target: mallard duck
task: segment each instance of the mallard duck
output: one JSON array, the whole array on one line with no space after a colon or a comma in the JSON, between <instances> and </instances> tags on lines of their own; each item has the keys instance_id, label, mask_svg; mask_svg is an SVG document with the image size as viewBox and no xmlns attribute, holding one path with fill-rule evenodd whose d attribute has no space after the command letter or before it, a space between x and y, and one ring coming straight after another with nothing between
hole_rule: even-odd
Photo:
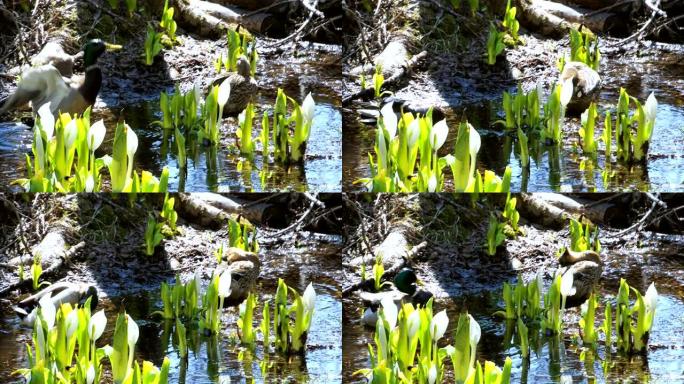
<instances>
[{"instance_id":1,"label":"mallard duck","mask_svg":"<svg viewBox=\"0 0 684 384\"><path fill-rule=\"evenodd\" d=\"M359 296L367 306L362 319L363 325L374 327L377 321L377 311L383 299L390 298L398 308L405 303L410 303L416 306L425 306L433 296L431 292L424 290L418 289L417 285L418 279L412 268L404 268L394 277L392 289L385 291L375 292L359 291Z\"/></svg>"},{"instance_id":2,"label":"mallard duck","mask_svg":"<svg viewBox=\"0 0 684 384\"><path fill-rule=\"evenodd\" d=\"M32 326L36 318L40 300L47 295L51 295L50 300L57 309L60 304L70 303L73 306L80 305L84 305L87 299L91 297L90 307L93 312L98 304L98 293L96 288L91 285L66 282L59 282L51 285L33 295L30 296L18 303L13 309L21 319L22 323L28 326Z\"/></svg>"},{"instance_id":3,"label":"mallard duck","mask_svg":"<svg viewBox=\"0 0 684 384\"><path fill-rule=\"evenodd\" d=\"M602 262L598 253L590 250L578 252L566 248L565 252L561 256L558 260L561 267L556 271L562 275L569 273L573 273L573 286L575 293L566 298L566 308L578 306L586 301L599 281L602 271Z\"/></svg>"},{"instance_id":4,"label":"mallard duck","mask_svg":"<svg viewBox=\"0 0 684 384\"><path fill-rule=\"evenodd\" d=\"M224 76L219 77L212 82L212 86L219 86L227 79L230 84L230 96L223 110L225 116L234 116L242 112L257 92L257 83L251 76L251 70L250 63L246 56L242 55L238 58L237 65L237 71Z\"/></svg>"},{"instance_id":5,"label":"mallard duck","mask_svg":"<svg viewBox=\"0 0 684 384\"><path fill-rule=\"evenodd\" d=\"M587 65L581 62L570 61L566 63L562 72L559 78L559 83L564 83L567 79L572 79L573 89L573 95L567 107L567 111L572 114L579 114L585 111L592 101L596 99L599 93L601 85L601 79L598 73Z\"/></svg>"},{"instance_id":6,"label":"mallard duck","mask_svg":"<svg viewBox=\"0 0 684 384\"><path fill-rule=\"evenodd\" d=\"M102 73L97 63L98 58L108 49L117 49L121 47L108 44L98 39L88 41L84 48L84 62L86 69L85 76L82 82L67 81L53 64L48 64L31 68L24 72L16 90L3 104L0 110L1 115L29 102L35 114L44 103L50 103L50 109L54 115L59 112L72 114L81 113L94 104L102 83Z\"/></svg>"},{"instance_id":7,"label":"mallard duck","mask_svg":"<svg viewBox=\"0 0 684 384\"><path fill-rule=\"evenodd\" d=\"M258 277L259 277L261 264L257 254L233 247L226 249L225 258L226 265L219 266L219 271L230 270L231 276L230 295L224 299L224 305L231 306L237 305L243 302L254 288Z\"/></svg>"}]
</instances>

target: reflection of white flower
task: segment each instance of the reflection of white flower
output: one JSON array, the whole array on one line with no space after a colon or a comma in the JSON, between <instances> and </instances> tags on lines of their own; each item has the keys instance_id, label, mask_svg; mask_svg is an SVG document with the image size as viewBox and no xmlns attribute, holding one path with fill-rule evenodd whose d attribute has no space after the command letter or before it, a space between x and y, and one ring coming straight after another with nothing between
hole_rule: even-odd
<instances>
[{"instance_id":1,"label":"reflection of white flower","mask_svg":"<svg viewBox=\"0 0 684 384\"><path fill-rule=\"evenodd\" d=\"M90 364L87 371L86 376L86 380L87 384L93 384L93 383L95 379L95 369L93 364Z\"/></svg>"},{"instance_id":2,"label":"reflection of white flower","mask_svg":"<svg viewBox=\"0 0 684 384\"><path fill-rule=\"evenodd\" d=\"M430 326L430 330L433 341L436 341L442 338L446 331L449 321L446 311L442 310L434 316L431 322Z\"/></svg>"},{"instance_id":3,"label":"reflection of white flower","mask_svg":"<svg viewBox=\"0 0 684 384\"><path fill-rule=\"evenodd\" d=\"M388 322L389 328L390 331L394 329L396 325L398 315L398 311L397 307L391 297L384 297L381 301L384 319Z\"/></svg>"}]
</instances>

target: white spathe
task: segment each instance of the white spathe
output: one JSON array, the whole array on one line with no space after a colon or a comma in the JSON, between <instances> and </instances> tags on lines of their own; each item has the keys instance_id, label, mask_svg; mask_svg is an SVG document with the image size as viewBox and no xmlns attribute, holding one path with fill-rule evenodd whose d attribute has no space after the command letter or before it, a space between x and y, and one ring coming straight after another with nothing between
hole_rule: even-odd
<instances>
[{"instance_id":1,"label":"white spathe","mask_svg":"<svg viewBox=\"0 0 684 384\"><path fill-rule=\"evenodd\" d=\"M101 336L105 329L107 323L107 319L105 315L104 310L100 310L92 316L89 322L88 329L89 335L92 340L98 340Z\"/></svg>"},{"instance_id":2,"label":"white spathe","mask_svg":"<svg viewBox=\"0 0 684 384\"><path fill-rule=\"evenodd\" d=\"M392 107L392 103L387 103L381 110L382 119L385 130L388 132L390 141L395 137L397 129L398 120L394 112Z\"/></svg>"},{"instance_id":3,"label":"white spathe","mask_svg":"<svg viewBox=\"0 0 684 384\"><path fill-rule=\"evenodd\" d=\"M442 310L433 317L430 326L430 330L433 341L435 342L442 338L445 333L448 326L449 320L447 315L446 310Z\"/></svg>"},{"instance_id":4,"label":"white spathe","mask_svg":"<svg viewBox=\"0 0 684 384\"><path fill-rule=\"evenodd\" d=\"M88 132L87 139L90 150L94 151L98 149L102 143L105 137L106 133L106 128L103 120L99 120L91 126Z\"/></svg>"},{"instance_id":5,"label":"white spathe","mask_svg":"<svg viewBox=\"0 0 684 384\"><path fill-rule=\"evenodd\" d=\"M396 326L398 314L398 310L396 305L391 297L384 297L381 301L384 319L387 321L390 331L394 329Z\"/></svg>"}]
</instances>

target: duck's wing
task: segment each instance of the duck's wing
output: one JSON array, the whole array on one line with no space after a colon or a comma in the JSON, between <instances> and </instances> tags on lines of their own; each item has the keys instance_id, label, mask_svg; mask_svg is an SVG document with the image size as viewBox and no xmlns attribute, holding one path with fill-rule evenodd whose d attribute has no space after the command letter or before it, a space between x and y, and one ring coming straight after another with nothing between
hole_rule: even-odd
<instances>
[{"instance_id":1,"label":"duck's wing","mask_svg":"<svg viewBox=\"0 0 684 384\"><path fill-rule=\"evenodd\" d=\"M74 57L66 53L61 45L54 41L52 41L47 43L41 51L31 59L31 65L35 67L41 66L49 64L55 67L59 71L62 76L71 77L73 73Z\"/></svg>"},{"instance_id":2,"label":"duck's wing","mask_svg":"<svg viewBox=\"0 0 684 384\"><path fill-rule=\"evenodd\" d=\"M50 285L38 292L26 298L18 303L19 307L28 308L36 305L44 295L50 294L54 296L67 289L75 287L72 283L66 282L59 282Z\"/></svg>"},{"instance_id":3,"label":"duck's wing","mask_svg":"<svg viewBox=\"0 0 684 384\"><path fill-rule=\"evenodd\" d=\"M57 69L51 65L45 65L39 67L31 68L24 72L16 90L0 108L0 115L12 110L30 101L35 112L46 102L52 102L53 113L64 97L68 95L71 89L66 83Z\"/></svg>"},{"instance_id":4,"label":"duck's wing","mask_svg":"<svg viewBox=\"0 0 684 384\"><path fill-rule=\"evenodd\" d=\"M357 293L359 297L365 304L370 305L376 305L380 304L383 299L388 298L395 302L400 302L406 295L406 294L397 290L393 289L388 291L375 292L371 292L361 291Z\"/></svg>"}]
</instances>

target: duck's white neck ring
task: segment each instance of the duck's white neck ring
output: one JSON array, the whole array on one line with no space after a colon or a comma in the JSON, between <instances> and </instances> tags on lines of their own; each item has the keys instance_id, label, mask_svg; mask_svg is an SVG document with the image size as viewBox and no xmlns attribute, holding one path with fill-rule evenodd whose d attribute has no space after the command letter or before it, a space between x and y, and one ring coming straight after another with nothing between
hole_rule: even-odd
<instances>
[{"instance_id":1,"label":"duck's white neck ring","mask_svg":"<svg viewBox=\"0 0 684 384\"><path fill-rule=\"evenodd\" d=\"M98 64L95 64L88 66L85 71L88 72L92 70L99 69L99 68Z\"/></svg>"}]
</instances>

